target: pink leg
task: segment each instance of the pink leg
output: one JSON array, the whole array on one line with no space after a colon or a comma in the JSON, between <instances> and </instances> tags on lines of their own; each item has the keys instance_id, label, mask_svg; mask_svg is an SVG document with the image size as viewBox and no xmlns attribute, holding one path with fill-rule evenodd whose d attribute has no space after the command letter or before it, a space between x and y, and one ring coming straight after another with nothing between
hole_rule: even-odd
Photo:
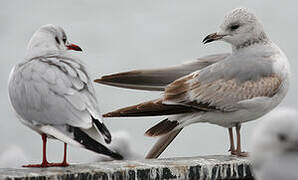
<instances>
[{"instance_id":1,"label":"pink leg","mask_svg":"<svg viewBox=\"0 0 298 180\"><path fill-rule=\"evenodd\" d=\"M233 154L240 157L247 157L248 155L248 153L246 152L242 152L241 147L241 138L240 134L241 124L236 124L236 128L237 142L237 148L235 152L236 153L231 153Z\"/></svg>"},{"instance_id":2,"label":"pink leg","mask_svg":"<svg viewBox=\"0 0 298 180\"><path fill-rule=\"evenodd\" d=\"M233 129L231 128L227 129L229 130L229 137L230 143L230 147L229 152L230 150L231 154L235 153L234 139L233 136Z\"/></svg>"}]
</instances>

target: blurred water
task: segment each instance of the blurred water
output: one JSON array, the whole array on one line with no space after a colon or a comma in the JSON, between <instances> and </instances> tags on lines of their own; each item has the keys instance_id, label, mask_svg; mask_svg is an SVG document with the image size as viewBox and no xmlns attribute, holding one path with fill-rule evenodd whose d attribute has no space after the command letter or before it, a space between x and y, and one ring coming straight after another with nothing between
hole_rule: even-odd
<instances>
[{"instance_id":1,"label":"blurred water","mask_svg":"<svg viewBox=\"0 0 298 180\"><path fill-rule=\"evenodd\" d=\"M248 0L244 1L232 0L227 1L169 0L156 1L148 0L105 0L89 1L53 0L49 1L31 0L7 1L1 0L0 15L1 26L0 31L1 44L0 62L1 68L0 74L1 92L0 111L2 115L0 122L0 154L10 147L16 144L29 156L31 161L40 161L41 141L38 135L21 124L15 117L8 100L7 89L7 81L10 71L14 64L22 60L25 54L27 44L32 34L39 26L49 23L61 25L67 33L70 40L80 45L84 50L83 54L77 53L86 63L94 78L105 74L133 69L162 67L177 64L208 54L231 51L229 46L223 43L213 43L209 45L204 45L200 42L207 34L217 31L218 27L226 13L236 7L243 6L252 10L262 22L268 35L282 48L289 58L292 68L292 75L295 79L296 74L295 70L298 65L296 60L298 56L297 45L298 40L297 1L288 0L282 1L268 1ZM175 156L191 156L209 154L220 154L227 153L228 147L228 139L227 130L218 126L206 124L197 124L186 128L176 139L164 153L162 157ZM161 93L155 92L146 92L120 89L96 84L95 87L100 100L102 112L106 112L117 108L158 97ZM110 119L105 122L112 131L125 130L131 132L135 140L132 144L137 151L144 154L152 145L155 139L142 136L145 130L161 119L161 117L146 118ZM92 160L95 155L85 150L77 148L70 148L69 162L84 162ZM48 150L49 159L53 161L62 160L63 143L56 141L50 144ZM295 106L298 98L295 94L298 89L297 80L292 80L290 92L281 105ZM250 150L247 144L250 135L257 122L244 124L242 132L244 149Z\"/></svg>"}]
</instances>

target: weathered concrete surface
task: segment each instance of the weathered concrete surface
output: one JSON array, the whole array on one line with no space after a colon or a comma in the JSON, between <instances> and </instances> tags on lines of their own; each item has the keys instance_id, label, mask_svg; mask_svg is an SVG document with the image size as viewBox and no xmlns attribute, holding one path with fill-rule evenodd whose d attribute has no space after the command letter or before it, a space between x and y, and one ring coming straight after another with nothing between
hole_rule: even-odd
<instances>
[{"instance_id":1,"label":"weathered concrete surface","mask_svg":"<svg viewBox=\"0 0 298 180\"><path fill-rule=\"evenodd\" d=\"M93 163L87 164L78 164L70 166L66 168L53 168L39 169L35 168L11 169L0 169L0 179L28 179L32 180L43 179L43 180L50 179L121 179L127 179L131 180L136 179L253 179L250 167L250 161L245 158L239 158L232 156L204 156L200 157L178 158L152 160L119 161Z\"/></svg>"}]
</instances>

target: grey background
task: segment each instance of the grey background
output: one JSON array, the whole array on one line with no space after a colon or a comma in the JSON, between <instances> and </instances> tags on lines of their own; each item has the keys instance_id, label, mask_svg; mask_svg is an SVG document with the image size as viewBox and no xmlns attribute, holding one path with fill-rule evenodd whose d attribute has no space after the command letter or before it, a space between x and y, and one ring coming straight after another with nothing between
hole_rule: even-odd
<instances>
[{"instance_id":1,"label":"grey background","mask_svg":"<svg viewBox=\"0 0 298 180\"><path fill-rule=\"evenodd\" d=\"M296 107L298 97L295 93L298 87L295 70L298 66L297 62L298 52L297 46L298 38L297 1L288 0L280 1L268 1L251 0L247 1L231 0L227 1L203 0L189 0L185 1L177 0L99 0L95 1L57 0L45 1L35 0L5 1L1 0L0 15L0 51L0 61L1 65L0 78L0 111L1 115L0 126L0 155L12 148L12 158L26 155L26 160L33 162L39 162L41 157L41 139L36 133L24 126L17 120L9 103L7 89L7 81L11 68L25 57L27 44L35 30L42 25L50 23L62 26L68 35L69 40L83 47L83 53L76 53L88 66L93 78L106 74L134 69L163 67L178 64L205 55L230 51L230 46L220 41L203 46L201 42L205 36L218 30L225 14L236 7L246 7L255 13L264 26L269 37L284 50L290 61L292 72L292 78L290 91L281 106L291 106ZM166 150L162 157L177 156L190 156L210 154L228 154L228 137L227 130L218 126L207 124L195 124L185 129ZM159 92L134 91L94 84L99 99L102 112L107 112L114 109L159 97ZM153 118L145 118L109 119L105 121L111 131L126 130L132 135L132 147L143 155L153 144L156 139L143 136L144 131L163 118L155 117ZM86 162L94 160L96 154L80 148L73 147L69 148L69 162ZM50 161L57 161L62 159L63 144L58 141L49 142L48 153ZM249 138L258 122L254 121L243 125L243 148L249 150ZM0 166L14 166L8 164L4 164Z\"/></svg>"}]
</instances>

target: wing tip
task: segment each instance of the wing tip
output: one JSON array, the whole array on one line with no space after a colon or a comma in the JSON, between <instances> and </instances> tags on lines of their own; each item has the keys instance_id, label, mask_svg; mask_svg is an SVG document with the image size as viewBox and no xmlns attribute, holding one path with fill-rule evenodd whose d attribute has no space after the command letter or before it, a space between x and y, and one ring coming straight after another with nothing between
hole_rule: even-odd
<instances>
[{"instance_id":1,"label":"wing tip","mask_svg":"<svg viewBox=\"0 0 298 180\"><path fill-rule=\"evenodd\" d=\"M110 82L111 84L111 81L113 78L112 79L113 75L106 75L104 76L103 76L99 78L94 80L95 83L104 84L108 84L108 86Z\"/></svg>"},{"instance_id":2,"label":"wing tip","mask_svg":"<svg viewBox=\"0 0 298 180\"><path fill-rule=\"evenodd\" d=\"M171 121L168 119L166 119L162 121L152 127L145 132L146 137L147 136L154 137L163 135L168 133L178 126L179 124L179 122L177 121Z\"/></svg>"},{"instance_id":3,"label":"wing tip","mask_svg":"<svg viewBox=\"0 0 298 180\"><path fill-rule=\"evenodd\" d=\"M101 115L106 118L117 117L121 117L121 114L117 112L111 112Z\"/></svg>"},{"instance_id":4,"label":"wing tip","mask_svg":"<svg viewBox=\"0 0 298 180\"><path fill-rule=\"evenodd\" d=\"M110 113L106 113L108 114L103 114L102 117L111 117Z\"/></svg>"},{"instance_id":5,"label":"wing tip","mask_svg":"<svg viewBox=\"0 0 298 180\"><path fill-rule=\"evenodd\" d=\"M112 86L116 84L111 81L108 80L110 79L106 79L101 78L93 80L96 84L97 83L107 85L111 85Z\"/></svg>"},{"instance_id":6,"label":"wing tip","mask_svg":"<svg viewBox=\"0 0 298 180\"><path fill-rule=\"evenodd\" d=\"M98 78L100 79L95 79L94 82L99 83L103 82L102 81L102 78Z\"/></svg>"},{"instance_id":7,"label":"wing tip","mask_svg":"<svg viewBox=\"0 0 298 180\"><path fill-rule=\"evenodd\" d=\"M112 157L117 160L123 160L125 158L123 156L117 153L113 153Z\"/></svg>"},{"instance_id":8,"label":"wing tip","mask_svg":"<svg viewBox=\"0 0 298 180\"><path fill-rule=\"evenodd\" d=\"M97 128L103 136L106 143L109 144L111 143L112 137L109 130L108 129L105 125L105 124L96 119L92 117L93 121L93 122L96 126Z\"/></svg>"},{"instance_id":9,"label":"wing tip","mask_svg":"<svg viewBox=\"0 0 298 180\"><path fill-rule=\"evenodd\" d=\"M98 142L92 138L78 127L72 127L73 129L74 140L81 144L84 147L89 150L93 151L93 152L106 155L118 160L122 160L123 158L124 157L120 154L111 150L102 144Z\"/></svg>"},{"instance_id":10,"label":"wing tip","mask_svg":"<svg viewBox=\"0 0 298 180\"><path fill-rule=\"evenodd\" d=\"M134 71L130 71L118 73L107 75L105 75L99 78L100 79L95 79L94 82L104 84L111 83L115 80L118 80L118 78L128 76L132 76L133 74L133 76L137 75L141 73L141 71L137 70L132 70Z\"/></svg>"}]
</instances>

